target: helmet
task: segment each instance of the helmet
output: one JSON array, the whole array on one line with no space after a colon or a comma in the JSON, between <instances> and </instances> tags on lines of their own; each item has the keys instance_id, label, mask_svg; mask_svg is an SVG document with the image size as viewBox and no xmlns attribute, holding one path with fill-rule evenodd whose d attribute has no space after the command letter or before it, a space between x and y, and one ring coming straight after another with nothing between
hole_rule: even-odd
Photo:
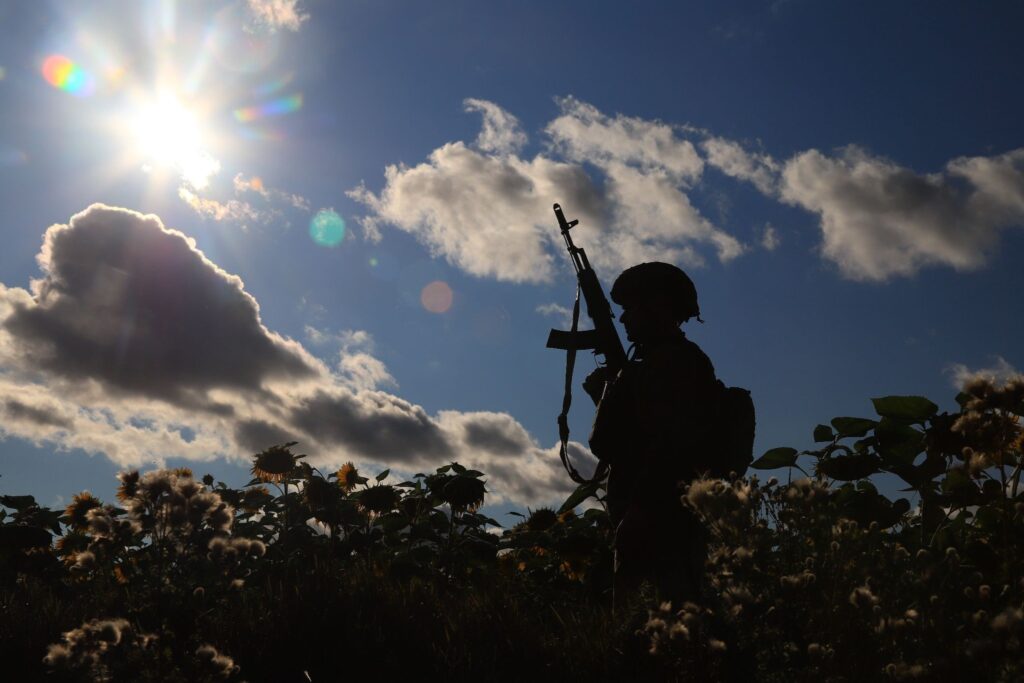
<instances>
[{"instance_id":1,"label":"helmet","mask_svg":"<svg viewBox=\"0 0 1024 683\"><path fill-rule=\"evenodd\" d=\"M682 322L700 315L695 286L690 278L679 268L671 264L660 262L647 262L625 269L614 282L610 292L611 300L620 305L636 299L662 298L668 302L672 309L673 316Z\"/></svg>"}]
</instances>

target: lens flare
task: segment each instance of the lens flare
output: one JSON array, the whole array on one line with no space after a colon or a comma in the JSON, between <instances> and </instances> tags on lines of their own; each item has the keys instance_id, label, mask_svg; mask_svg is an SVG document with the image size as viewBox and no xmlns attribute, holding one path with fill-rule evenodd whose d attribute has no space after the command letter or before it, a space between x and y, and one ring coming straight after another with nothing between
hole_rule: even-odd
<instances>
[{"instance_id":1,"label":"lens flare","mask_svg":"<svg viewBox=\"0 0 1024 683\"><path fill-rule=\"evenodd\" d=\"M45 80L54 87L79 96L86 96L92 93L94 86L93 78L85 70L68 58L62 55L51 55L44 60L42 67L42 74Z\"/></svg>"},{"instance_id":2,"label":"lens flare","mask_svg":"<svg viewBox=\"0 0 1024 683\"><path fill-rule=\"evenodd\" d=\"M441 314L445 313L451 308L453 301L453 293L448 284L442 281L433 281L424 287L420 297L421 303L425 309L433 313Z\"/></svg>"},{"instance_id":3,"label":"lens flare","mask_svg":"<svg viewBox=\"0 0 1024 683\"><path fill-rule=\"evenodd\" d=\"M2 66L0 66L0 80L4 80L6 76L6 69Z\"/></svg>"},{"instance_id":4,"label":"lens flare","mask_svg":"<svg viewBox=\"0 0 1024 683\"><path fill-rule=\"evenodd\" d=\"M299 93L286 97L277 99L255 106L235 109L233 113L236 120L242 123L249 123L261 119L295 112L301 108L303 103L303 95Z\"/></svg>"},{"instance_id":5,"label":"lens flare","mask_svg":"<svg viewBox=\"0 0 1024 683\"><path fill-rule=\"evenodd\" d=\"M334 247L338 245L345 239L345 222L333 209L324 209L317 212L310 222L309 233L314 242L321 246Z\"/></svg>"},{"instance_id":6,"label":"lens flare","mask_svg":"<svg viewBox=\"0 0 1024 683\"><path fill-rule=\"evenodd\" d=\"M381 251L370 256L366 261L368 267L367 272L374 278L385 281L392 281L399 275L399 266L396 260L386 251ZM412 297L418 296L418 292ZM421 281L426 278L422 278L418 281Z\"/></svg>"}]
</instances>

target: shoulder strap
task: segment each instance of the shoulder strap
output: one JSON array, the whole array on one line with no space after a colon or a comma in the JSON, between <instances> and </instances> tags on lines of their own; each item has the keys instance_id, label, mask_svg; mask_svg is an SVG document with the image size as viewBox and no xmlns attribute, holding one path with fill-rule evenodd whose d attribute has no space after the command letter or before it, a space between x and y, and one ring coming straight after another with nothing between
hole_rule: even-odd
<instances>
[{"instance_id":1,"label":"shoulder strap","mask_svg":"<svg viewBox=\"0 0 1024 683\"><path fill-rule=\"evenodd\" d=\"M561 412L557 419L560 440L559 451L560 460L572 480L579 484L589 484L603 480L606 474L607 468L605 463L600 463L591 479L587 479L578 473L570 461L568 453L568 443L570 431L568 423L568 415L572 400L572 386L576 355L576 349L570 347L567 352L564 392ZM577 286L572 315L571 333L577 332L580 309L580 288Z\"/></svg>"}]
</instances>

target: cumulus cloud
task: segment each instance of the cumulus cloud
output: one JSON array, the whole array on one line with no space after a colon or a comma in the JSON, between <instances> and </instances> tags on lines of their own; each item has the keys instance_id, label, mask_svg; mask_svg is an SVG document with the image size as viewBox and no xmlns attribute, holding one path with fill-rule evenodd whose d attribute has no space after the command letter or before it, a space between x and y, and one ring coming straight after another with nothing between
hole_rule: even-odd
<instances>
[{"instance_id":1,"label":"cumulus cloud","mask_svg":"<svg viewBox=\"0 0 1024 683\"><path fill-rule=\"evenodd\" d=\"M1024 148L997 156L960 158L948 162L943 172L923 175L855 147L848 147L831 157L813 149L794 156L784 164L780 190L782 200L819 214L824 256L837 264L844 275L853 279L883 281L895 276L908 276L929 265L946 265L962 271L980 267L998 242L1000 229L1024 223Z\"/></svg>"},{"instance_id":2,"label":"cumulus cloud","mask_svg":"<svg viewBox=\"0 0 1024 683\"><path fill-rule=\"evenodd\" d=\"M11 421L25 421L39 425L68 429L74 424L70 418L62 414L62 409L59 405L49 402L34 405L25 403L15 398L8 398L3 403L3 412L6 418Z\"/></svg>"},{"instance_id":3,"label":"cumulus cloud","mask_svg":"<svg viewBox=\"0 0 1024 683\"><path fill-rule=\"evenodd\" d=\"M749 152L737 142L720 137L711 136L701 142L701 148L707 156L707 163L733 178L750 182L764 194L774 194L778 175L780 169L778 163L769 155Z\"/></svg>"},{"instance_id":4,"label":"cumulus cloud","mask_svg":"<svg viewBox=\"0 0 1024 683\"><path fill-rule=\"evenodd\" d=\"M591 105L569 96L560 100L561 115L547 125L546 131L555 146L570 160L604 166L614 162L636 166L642 169L662 172L678 182L691 182L700 178L704 163L692 142L679 136L673 126L661 122L620 115L609 117Z\"/></svg>"},{"instance_id":5,"label":"cumulus cloud","mask_svg":"<svg viewBox=\"0 0 1024 683\"><path fill-rule=\"evenodd\" d=\"M390 373L383 362L374 356L374 340L366 330L344 330L336 337L340 345L338 368L341 380L346 385L356 391L372 390L382 388L398 388L398 382Z\"/></svg>"},{"instance_id":6,"label":"cumulus cloud","mask_svg":"<svg viewBox=\"0 0 1024 683\"><path fill-rule=\"evenodd\" d=\"M465 100L465 109L483 114L482 131L473 143L451 142L436 148L422 164L387 166L382 190L375 194L363 184L347 193L369 210L361 221L368 237L379 239L382 225L391 225L416 236L433 254L474 275L515 282L549 282L553 274L551 252L560 248L547 219L549 204L558 200L580 219L590 260L607 276L643 260L667 260L686 266L702 266L711 250L720 262L727 262L747 251L742 242L704 216L691 200L709 166L736 180L750 183L767 197L817 214L822 235L821 256L837 264L843 277L874 282L912 275L925 266L942 265L964 270L979 268L998 244L1001 230L1024 223L1024 148L996 156L955 158L939 173L921 174L854 146L829 154L811 148L781 162L769 154L696 127L603 112L570 96L558 101L560 114L544 126L545 151L529 159L519 156L527 140L517 119L494 103L477 99ZM761 233L760 246L770 251L779 246L778 232L769 226Z\"/></svg>"},{"instance_id":7,"label":"cumulus cloud","mask_svg":"<svg viewBox=\"0 0 1024 683\"><path fill-rule=\"evenodd\" d=\"M338 364L338 370L344 382L356 391L369 390L381 388L398 388L398 383L388 370L384 363L370 354L364 352L346 353L341 351Z\"/></svg>"},{"instance_id":8,"label":"cumulus cloud","mask_svg":"<svg viewBox=\"0 0 1024 683\"><path fill-rule=\"evenodd\" d=\"M303 23L309 19L309 15L301 9L299 0L247 0L248 9L254 21L258 24L273 30L282 28L293 31L298 31Z\"/></svg>"},{"instance_id":9,"label":"cumulus cloud","mask_svg":"<svg viewBox=\"0 0 1024 683\"><path fill-rule=\"evenodd\" d=\"M221 457L240 458L275 443L297 439L316 464L336 465L347 459L413 471L457 460L487 472L497 497L529 505L552 503L572 489L567 477L553 476L558 457L537 445L517 420L504 413L428 413L420 406L378 388L395 381L372 353L374 339L364 330L347 330L332 336L340 351L339 366L332 368L312 356L301 344L267 329L260 320L259 307L240 279L211 263L185 234L165 227L157 217L97 204L47 230L38 260L43 275L27 289L0 285L0 436L16 436L40 444L104 454L120 465L137 466L174 456L200 461Z\"/></svg>"},{"instance_id":10,"label":"cumulus cloud","mask_svg":"<svg viewBox=\"0 0 1024 683\"><path fill-rule=\"evenodd\" d=\"M1021 374L1014 366L1001 356L995 356L991 367L971 369L967 365L958 363L952 364L947 368L946 372L955 388L962 389L966 383L972 380L982 378L987 379L995 383L1003 383Z\"/></svg>"},{"instance_id":11,"label":"cumulus cloud","mask_svg":"<svg viewBox=\"0 0 1024 683\"><path fill-rule=\"evenodd\" d=\"M551 205L557 201L566 206L585 228L587 252L593 263L609 276L641 260L671 260L697 266L705 261L697 246L710 244L722 262L737 257L744 249L735 238L713 225L691 204L684 190L700 177L704 164L694 145L668 124L621 116L607 117L588 104L568 97L560 102L562 113L545 128L553 152L522 159L515 151L526 141L514 117L488 101L467 100L467 108L484 114L483 131L473 146L457 140L435 149L426 161L415 166L391 165L385 169L384 187L378 194L361 185L347 194L367 207L369 213L361 221L368 235L379 236L381 225L388 224L414 235L435 254L472 275L514 282L548 282L553 276L553 252L562 248L552 224ZM584 166L595 166L603 176L603 185L593 179Z\"/></svg>"},{"instance_id":12,"label":"cumulus cloud","mask_svg":"<svg viewBox=\"0 0 1024 683\"><path fill-rule=\"evenodd\" d=\"M507 414L487 412L462 413L443 410L438 416L438 421L466 455L464 464L481 470L491 475L488 486L495 501L505 500L514 501L526 500L537 501L564 498L573 488L560 462L557 445L550 448L540 448L522 426ZM569 450L573 463L583 476L590 476L596 468L596 458L581 444L570 441Z\"/></svg>"},{"instance_id":13,"label":"cumulus cloud","mask_svg":"<svg viewBox=\"0 0 1024 683\"><path fill-rule=\"evenodd\" d=\"M196 249L194 241L180 232L166 229L157 217L97 204L74 216L68 224L48 228L38 260L44 276L32 282L32 301L14 300L11 313L3 320L3 329L13 339L20 363L69 380L94 380L121 391L142 394L194 409L214 405L210 391L218 387L257 392L272 379L302 380L318 373L315 362L298 344L268 331L261 323L256 299L244 291L242 281L218 268Z\"/></svg>"},{"instance_id":14,"label":"cumulus cloud","mask_svg":"<svg viewBox=\"0 0 1024 683\"><path fill-rule=\"evenodd\" d=\"M528 139L523 131L517 118L494 103L484 100L468 98L464 102L465 110L470 112L474 111L479 112L483 115L482 129L475 142L475 146L482 151L500 154L511 154L517 152L527 143Z\"/></svg>"},{"instance_id":15,"label":"cumulus cloud","mask_svg":"<svg viewBox=\"0 0 1024 683\"><path fill-rule=\"evenodd\" d=\"M539 157L527 162L517 157L486 154L454 141L433 151L427 161L414 167L391 165L385 169L385 187L378 196L361 185L348 195L367 206L372 214L361 221L372 234L385 222L414 235L434 253L470 274L514 282L547 282L553 277L553 259L548 244L558 233L552 227L551 205L559 198L595 223L602 211L599 193L581 168Z\"/></svg>"}]
</instances>

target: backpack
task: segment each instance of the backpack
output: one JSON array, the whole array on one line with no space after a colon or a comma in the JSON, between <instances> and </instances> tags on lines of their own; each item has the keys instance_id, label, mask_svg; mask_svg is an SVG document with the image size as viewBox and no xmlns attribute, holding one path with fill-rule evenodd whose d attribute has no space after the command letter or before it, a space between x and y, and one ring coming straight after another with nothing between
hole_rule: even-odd
<instances>
[{"instance_id":1,"label":"backpack","mask_svg":"<svg viewBox=\"0 0 1024 683\"><path fill-rule=\"evenodd\" d=\"M720 399L718 421L715 431L720 437L716 440L721 446L712 475L719 478L728 478L732 472L738 477L743 477L753 459L753 450L755 430L755 408L749 390L738 387L727 387L719 379Z\"/></svg>"}]
</instances>

